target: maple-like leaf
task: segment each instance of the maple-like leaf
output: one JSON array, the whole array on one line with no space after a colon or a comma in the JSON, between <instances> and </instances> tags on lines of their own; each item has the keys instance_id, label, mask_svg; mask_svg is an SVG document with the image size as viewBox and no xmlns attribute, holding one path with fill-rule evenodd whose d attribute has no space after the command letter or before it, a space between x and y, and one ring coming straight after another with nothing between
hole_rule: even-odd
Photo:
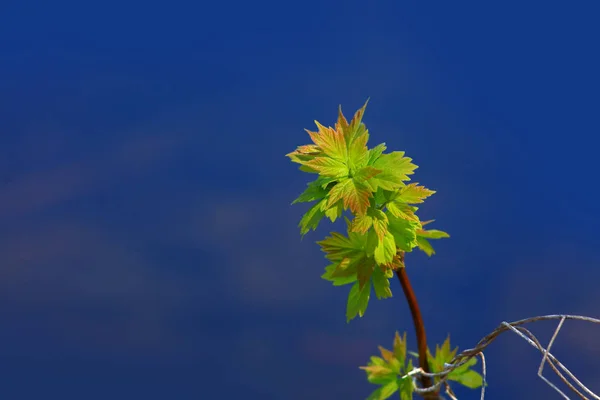
<instances>
[{"instance_id":1,"label":"maple-like leaf","mask_svg":"<svg viewBox=\"0 0 600 400\"><path fill-rule=\"evenodd\" d=\"M369 99L365 103L361 108L356 111L352 119L348 125L346 132L348 138L350 142L359 136L367 130L362 122L362 121ZM339 109L339 113L341 116L341 105Z\"/></svg>"},{"instance_id":2,"label":"maple-like leaf","mask_svg":"<svg viewBox=\"0 0 600 400\"><path fill-rule=\"evenodd\" d=\"M343 277L351 275L355 275L358 281L359 289L362 290L365 284L369 281L376 266L375 260L367 255L365 251L365 247L367 239L367 235L359 234L349 231L349 235L345 236L336 232L332 232L330 236L318 243L326 254L326 258L333 262L334 267L329 267L327 278Z\"/></svg>"},{"instance_id":3,"label":"maple-like leaf","mask_svg":"<svg viewBox=\"0 0 600 400\"><path fill-rule=\"evenodd\" d=\"M411 183L401 189L395 199L396 201L411 204L423 203L424 199L436 193L435 191L427 189L423 186L419 186L418 183Z\"/></svg>"},{"instance_id":4,"label":"maple-like leaf","mask_svg":"<svg viewBox=\"0 0 600 400\"><path fill-rule=\"evenodd\" d=\"M340 263L334 263L329 265L325 268L325 272L320 278L330 281L335 286L340 286L356 282L357 280L356 270L347 269L345 274L340 268Z\"/></svg>"},{"instance_id":5,"label":"maple-like leaf","mask_svg":"<svg viewBox=\"0 0 600 400\"><path fill-rule=\"evenodd\" d=\"M368 399L386 399L398 391L401 400L412 400L414 391L413 378L407 374L413 370L413 365L412 360L406 358L406 332L403 339L396 331L393 352L380 346L378 347L382 357L374 356L371 357L369 363L365 366L359 368L366 371L368 382L381 386L368 397Z\"/></svg>"},{"instance_id":6,"label":"maple-like leaf","mask_svg":"<svg viewBox=\"0 0 600 400\"><path fill-rule=\"evenodd\" d=\"M322 199L322 200L312 206L305 214L301 219L299 223L301 234L303 236L311 229L316 230L320 221L324 216L323 206L326 204L326 199Z\"/></svg>"},{"instance_id":7,"label":"maple-like leaf","mask_svg":"<svg viewBox=\"0 0 600 400\"><path fill-rule=\"evenodd\" d=\"M419 227L419 223L396 217L390 214L388 216L388 231L393 235L397 248L403 251L410 252L413 248L417 246L416 236L416 232Z\"/></svg>"},{"instance_id":8,"label":"maple-like leaf","mask_svg":"<svg viewBox=\"0 0 600 400\"><path fill-rule=\"evenodd\" d=\"M382 240L379 241L375 249L374 254L374 258L378 265L386 265L392 262L397 250L396 249L396 244L394 236L391 232L386 232Z\"/></svg>"},{"instance_id":9,"label":"maple-like leaf","mask_svg":"<svg viewBox=\"0 0 600 400\"><path fill-rule=\"evenodd\" d=\"M321 125L318 121L314 121L318 128L318 132L314 132L306 130L312 140L324 154L331 158L346 162L348 155L348 151L347 142L342 131Z\"/></svg>"},{"instance_id":10,"label":"maple-like leaf","mask_svg":"<svg viewBox=\"0 0 600 400\"><path fill-rule=\"evenodd\" d=\"M404 334L402 338L397 330L393 342L393 350L395 357L403 363L406 358L407 351L406 332Z\"/></svg>"},{"instance_id":11,"label":"maple-like leaf","mask_svg":"<svg viewBox=\"0 0 600 400\"><path fill-rule=\"evenodd\" d=\"M372 281L374 290L377 298L382 299L392 297L392 293L390 287L390 280L393 276L393 272L392 269L385 269L384 271L381 267L376 267L373 272L372 277Z\"/></svg>"},{"instance_id":12,"label":"maple-like leaf","mask_svg":"<svg viewBox=\"0 0 600 400\"><path fill-rule=\"evenodd\" d=\"M365 214L367 209L369 206L372 195L370 188L363 182L359 179L351 178L341 179L330 191L328 203L330 205L342 199L345 210L349 208L353 213L360 215Z\"/></svg>"},{"instance_id":13,"label":"maple-like leaf","mask_svg":"<svg viewBox=\"0 0 600 400\"><path fill-rule=\"evenodd\" d=\"M344 258L359 259L364 253L364 248L366 241L366 237L350 232L348 236L342 234L337 232L332 232L330 236L326 237L324 240L317 242L321 247L322 251L326 253L326 258L333 262L341 262Z\"/></svg>"},{"instance_id":14,"label":"maple-like leaf","mask_svg":"<svg viewBox=\"0 0 600 400\"><path fill-rule=\"evenodd\" d=\"M295 162L301 164L313 158L322 154L321 148L315 144L310 144L304 145L299 146L292 152L285 155L290 158L292 162Z\"/></svg>"},{"instance_id":15,"label":"maple-like leaf","mask_svg":"<svg viewBox=\"0 0 600 400\"><path fill-rule=\"evenodd\" d=\"M367 164L372 154L367 147L369 135L362 121L362 116L366 107L367 102L363 107L357 111L349 124L340 109L338 119L334 128L326 127L316 121L318 132L306 130L314 144L300 146L293 152L287 155L293 162L300 163L303 170L319 174L321 181L326 180L327 184L319 186L324 190L319 189L316 183L305 190L295 202L319 200L327 197L326 207L321 209L334 222L341 214L339 208L330 212L329 208L338 207L338 201L342 201L343 209L350 209L354 214L363 215L366 211L373 195L369 181L383 171Z\"/></svg>"},{"instance_id":16,"label":"maple-like leaf","mask_svg":"<svg viewBox=\"0 0 600 400\"><path fill-rule=\"evenodd\" d=\"M424 252L429 256L431 256L436 253L434 249L428 240L422 237L418 236L417 235L416 241L417 239L417 244L418 248Z\"/></svg>"},{"instance_id":17,"label":"maple-like leaf","mask_svg":"<svg viewBox=\"0 0 600 400\"><path fill-rule=\"evenodd\" d=\"M330 157L320 156L321 157L316 157L304 163L304 165L318 172L320 175L333 178L344 178L348 176L349 170L346 163L337 159L331 158Z\"/></svg>"},{"instance_id":18,"label":"maple-like leaf","mask_svg":"<svg viewBox=\"0 0 600 400\"><path fill-rule=\"evenodd\" d=\"M397 151L392 153L382 154L373 160L369 159L369 165L377 169L382 170L382 172L368 181L368 182L374 192L379 188L392 191L404 186L405 186L404 181L411 179L407 176L413 174L417 166L411 163L412 159L404 156L404 152Z\"/></svg>"},{"instance_id":19,"label":"maple-like leaf","mask_svg":"<svg viewBox=\"0 0 600 400\"><path fill-rule=\"evenodd\" d=\"M303 193L299 195L299 197L295 199L292 203L293 204L304 202L310 202L322 199L327 196L328 192L319 181L318 179L310 183L306 186L308 186Z\"/></svg>"},{"instance_id":20,"label":"maple-like leaf","mask_svg":"<svg viewBox=\"0 0 600 400\"><path fill-rule=\"evenodd\" d=\"M388 219L385 213L379 209L371 207L367 211L364 215L358 215L354 218L352 222L351 229L353 232L357 232L364 234L373 226L377 236L381 242L387 230Z\"/></svg>"},{"instance_id":21,"label":"maple-like leaf","mask_svg":"<svg viewBox=\"0 0 600 400\"><path fill-rule=\"evenodd\" d=\"M325 210L325 216L329 218L331 222L335 222L336 220L342 216L343 208L343 206L342 202L339 202L334 205L330 207Z\"/></svg>"},{"instance_id":22,"label":"maple-like leaf","mask_svg":"<svg viewBox=\"0 0 600 400\"><path fill-rule=\"evenodd\" d=\"M378 145L369 150L368 162L366 163L369 165L373 165L376 160L380 157L387 148L385 144L386 143L382 143Z\"/></svg>"},{"instance_id":23,"label":"maple-like leaf","mask_svg":"<svg viewBox=\"0 0 600 400\"><path fill-rule=\"evenodd\" d=\"M352 224L352 228L351 228L353 232L358 232L364 234L370 229L373 224L373 217L367 213L362 215L358 215L353 219Z\"/></svg>"},{"instance_id":24,"label":"maple-like leaf","mask_svg":"<svg viewBox=\"0 0 600 400\"><path fill-rule=\"evenodd\" d=\"M483 382L483 379L481 375L475 371L474 371L469 368L477 363L477 359L472 357L469 361L457 368L451 371L448 375L448 379L459 383L467 387L474 389L482 386ZM451 362L454 358L458 350L458 346L451 351L450 341L450 337L448 336L441 346L437 345L436 346L435 356L427 349L428 362L433 372L442 372L445 368L445 364Z\"/></svg>"},{"instance_id":25,"label":"maple-like leaf","mask_svg":"<svg viewBox=\"0 0 600 400\"><path fill-rule=\"evenodd\" d=\"M433 230L423 230L422 228L416 230L416 236L417 244L418 248L424 252L429 256L436 254L431 244L428 239L434 239L447 238L451 236L447 233L439 230L431 229ZM427 221L420 224L422 226L427 224L433 221Z\"/></svg>"},{"instance_id":26,"label":"maple-like leaf","mask_svg":"<svg viewBox=\"0 0 600 400\"><path fill-rule=\"evenodd\" d=\"M354 283L349 293L348 297L346 315L347 323L358 315L361 317L363 316L367 308L370 296L371 286L370 281L364 285L361 290L359 282Z\"/></svg>"},{"instance_id":27,"label":"maple-like leaf","mask_svg":"<svg viewBox=\"0 0 600 400\"><path fill-rule=\"evenodd\" d=\"M399 382L395 379L388 382L384 385L377 389L367 397L367 400L384 400L389 398L397 392L399 388Z\"/></svg>"},{"instance_id":28,"label":"maple-like leaf","mask_svg":"<svg viewBox=\"0 0 600 400\"><path fill-rule=\"evenodd\" d=\"M419 222L419 219L415 213L417 211L417 207L412 206L405 203L398 202L393 200L386 203L386 208L393 216L411 221Z\"/></svg>"},{"instance_id":29,"label":"maple-like leaf","mask_svg":"<svg viewBox=\"0 0 600 400\"><path fill-rule=\"evenodd\" d=\"M366 166L368 163L370 153L367 147L367 143L369 138L369 134L366 129L363 133L358 136L353 138L349 145L348 152L349 167L351 171L356 171Z\"/></svg>"},{"instance_id":30,"label":"maple-like leaf","mask_svg":"<svg viewBox=\"0 0 600 400\"><path fill-rule=\"evenodd\" d=\"M355 261L356 265L357 277L359 285L359 289L363 290L362 289L369 281L373 273L376 268L376 263L374 259L369 257L365 255Z\"/></svg>"},{"instance_id":31,"label":"maple-like leaf","mask_svg":"<svg viewBox=\"0 0 600 400\"><path fill-rule=\"evenodd\" d=\"M443 231L433 229L429 230L423 230L421 229L417 231L417 235L424 238L435 239L445 238L449 238L450 236L449 234Z\"/></svg>"}]
</instances>

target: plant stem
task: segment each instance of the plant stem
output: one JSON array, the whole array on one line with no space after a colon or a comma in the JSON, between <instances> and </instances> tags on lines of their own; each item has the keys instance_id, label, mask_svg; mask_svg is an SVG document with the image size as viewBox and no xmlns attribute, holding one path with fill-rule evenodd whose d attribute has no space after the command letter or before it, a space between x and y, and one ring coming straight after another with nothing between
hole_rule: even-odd
<instances>
[{"instance_id":1,"label":"plant stem","mask_svg":"<svg viewBox=\"0 0 600 400\"><path fill-rule=\"evenodd\" d=\"M419 358L419 365L422 370L428 373L431 373L427 359L427 342L424 324L422 317L415 294L407 275L404 265L404 252L400 252L400 256L402 267L395 271L401 285L410 309L416 334ZM420 376L421 388L427 388L433 386L433 381L430 377L424 376ZM437 392L432 392L423 394L423 398L430 400L439 400L440 398Z\"/></svg>"}]
</instances>

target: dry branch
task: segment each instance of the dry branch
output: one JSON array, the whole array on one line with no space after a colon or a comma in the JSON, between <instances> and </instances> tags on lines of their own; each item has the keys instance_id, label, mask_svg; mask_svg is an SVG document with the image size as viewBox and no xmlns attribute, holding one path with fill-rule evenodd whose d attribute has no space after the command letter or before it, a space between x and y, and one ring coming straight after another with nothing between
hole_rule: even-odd
<instances>
[{"instance_id":1,"label":"dry branch","mask_svg":"<svg viewBox=\"0 0 600 400\"><path fill-rule=\"evenodd\" d=\"M503 322L493 331L482 339L474 348L466 350L455 356L451 362L446 364L443 371L436 373L428 373L418 367L407 374L412 377L416 392L421 395L439 390L443 384L450 399L457 400L447 382L448 374L478 355L482 358L483 382L480 399L484 400L486 381L486 367L483 352L502 332L511 331L515 333L541 352L543 356L537 375L561 395L565 399L570 399L564 392L542 375L544 365L548 363L559 378L565 384L580 398L586 400L600 400L600 396L592 392L571 373L555 356L549 352L565 320L578 320L600 324L600 319L583 316L571 315L548 315L534 317L511 322ZM560 320L546 348L542 346L536 336L521 325L544 320ZM441 379L435 384L426 388L421 388L416 385L416 379L422 376Z\"/></svg>"}]
</instances>

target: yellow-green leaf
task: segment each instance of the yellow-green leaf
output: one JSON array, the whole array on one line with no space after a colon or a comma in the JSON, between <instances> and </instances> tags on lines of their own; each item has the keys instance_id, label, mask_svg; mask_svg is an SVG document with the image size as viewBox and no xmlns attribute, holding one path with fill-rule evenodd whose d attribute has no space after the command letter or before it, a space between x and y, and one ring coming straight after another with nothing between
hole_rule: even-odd
<instances>
[{"instance_id":1,"label":"yellow-green leaf","mask_svg":"<svg viewBox=\"0 0 600 400\"><path fill-rule=\"evenodd\" d=\"M370 296L371 286L370 282L366 283L360 290L358 281L352 287L348 296L347 306L346 313L347 323L358 315L361 317L363 316L367 308Z\"/></svg>"},{"instance_id":2,"label":"yellow-green leaf","mask_svg":"<svg viewBox=\"0 0 600 400\"><path fill-rule=\"evenodd\" d=\"M367 165L369 157L369 151L366 145L368 141L369 137L368 131L364 131L360 136L354 138L350 143L348 150L348 163L349 167L353 170L357 170Z\"/></svg>"},{"instance_id":3,"label":"yellow-green leaf","mask_svg":"<svg viewBox=\"0 0 600 400\"><path fill-rule=\"evenodd\" d=\"M380 241L375 249L374 255L375 259L378 265L385 265L392 262L393 258L396 253L396 246L394 237L392 233L386 232L386 233L382 240Z\"/></svg>"},{"instance_id":4,"label":"yellow-green leaf","mask_svg":"<svg viewBox=\"0 0 600 400\"><path fill-rule=\"evenodd\" d=\"M436 192L428 189L423 186L419 186L418 183L411 183L401 189L399 194L396 200L409 204L423 203L424 199L434 194Z\"/></svg>"},{"instance_id":5,"label":"yellow-green leaf","mask_svg":"<svg viewBox=\"0 0 600 400\"><path fill-rule=\"evenodd\" d=\"M403 336L404 337L400 337L399 332L396 331L393 344L393 351L395 356L400 362L404 364L406 357L407 346L406 343L406 331Z\"/></svg>"},{"instance_id":6,"label":"yellow-green leaf","mask_svg":"<svg viewBox=\"0 0 600 400\"><path fill-rule=\"evenodd\" d=\"M392 191L404 186L404 181L410 180L409 179L408 175L413 174L417 166L411 163L412 159L404 156L404 152L391 152L393 153L383 154L373 161L372 166L378 169L382 170L382 172L368 181L373 191L377 190L380 186L382 189Z\"/></svg>"},{"instance_id":7,"label":"yellow-green leaf","mask_svg":"<svg viewBox=\"0 0 600 400\"><path fill-rule=\"evenodd\" d=\"M428 240L420 236L417 236L416 239L418 248L424 252L429 256L431 256L436 253L435 252L432 246Z\"/></svg>"},{"instance_id":8,"label":"yellow-green leaf","mask_svg":"<svg viewBox=\"0 0 600 400\"><path fill-rule=\"evenodd\" d=\"M309 167L315 170L320 174L324 176L335 178L340 178L347 177L349 172L347 165L343 162L339 160L328 157L315 157L313 160L307 161L304 165Z\"/></svg>"},{"instance_id":9,"label":"yellow-green leaf","mask_svg":"<svg viewBox=\"0 0 600 400\"><path fill-rule=\"evenodd\" d=\"M388 219L386 215L383 211L377 209L372 212L373 216L373 221L372 223L375 231L380 242L383 240L388 231Z\"/></svg>"},{"instance_id":10,"label":"yellow-green leaf","mask_svg":"<svg viewBox=\"0 0 600 400\"><path fill-rule=\"evenodd\" d=\"M359 289L363 290L362 289L369 280L373 272L376 267L374 260L365 256L364 256L355 262L356 264L356 272L358 280L359 285Z\"/></svg>"},{"instance_id":11,"label":"yellow-green leaf","mask_svg":"<svg viewBox=\"0 0 600 400\"><path fill-rule=\"evenodd\" d=\"M331 264L325 268L325 273L321 277L321 278L331 282L335 286L340 286L356 282L357 278L356 273L352 274L348 274L348 276L341 277L333 276L339 264Z\"/></svg>"},{"instance_id":12,"label":"yellow-green leaf","mask_svg":"<svg viewBox=\"0 0 600 400\"><path fill-rule=\"evenodd\" d=\"M345 138L343 132L329 127L325 127L317 121L314 121L318 128L318 132L307 131L314 143L329 157L345 163L348 158L348 152L347 143Z\"/></svg>"},{"instance_id":13,"label":"yellow-green leaf","mask_svg":"<svg viewBox=\"0 0 600 400\"><path fill-rule=\"evenodd\" d=\"M387 202L386 206L390 213L396 217L397 217L411 221L418 221L418 218L415 213L416 207L411 206L407 204L392 201L388 203Z\"/></svg>"},{"instance_id":14,"label":"yellow-green leaf","mask_svg":"<svg viewBox=\"0 0 600 400\"><path fill-rule=\"evenodd\" d=\"M303 236L311 229L315 230L317 228L320 221L323 217L324 213L321 209L322 204L327 200L324 199L319 202L313 205L305 214L302 218L299 224L300 229Z\"/></svg>"},{"instance_id":15,"label":"yellow-green leaf","mask_svg":"<svg viewBox=\"0 0 600 400\"><path fill-rule=\"evenodd\" d=\"M366 214L362 215L359 215L354 218L352 222L352 228L351 228L353 232L358 232L362 234L365 234L371 227L373 223L373 219L370 215Z\"/></svg>"},{"instance_id":16,"label":"yellow-green leaf","mask_svg":"<svg viewBox=\"0 0 600 400\"><path fill-rule=\"evenodd\" d=\"M330 190L329 204L333 204L340 199L343 199L344 208L349 209L354 213L358 215L364 215L370 203L370 198L372 197L372 193L366 185L354 179L345 179L340 181Z\"/></svg>"},{"instance_id":17,"label":"yellow-green leaf","mask_svg":"<svg viewBox=\"0 0 600 400\"><path fill-rule=\"evenodd\" d=\"M438 230L418 230L417 233L418 236L425 238L433 239L448 238L450 237L448 233Z\"/></svg>"},{"instance_id":18,"label":"yellow-green leaf","mask_svg":"<svg viewBox=\"0 0 600 400\"><path fill-rule=\"evenodd\" d=\"M386 269L385 272L379 267L376 267L373 272L372 277L373 288L378 299L382 299L392 297L392 293L390 287L390 283L389 279L393 276L393 271L390 269Z\"/></svg>"}]
</instances>

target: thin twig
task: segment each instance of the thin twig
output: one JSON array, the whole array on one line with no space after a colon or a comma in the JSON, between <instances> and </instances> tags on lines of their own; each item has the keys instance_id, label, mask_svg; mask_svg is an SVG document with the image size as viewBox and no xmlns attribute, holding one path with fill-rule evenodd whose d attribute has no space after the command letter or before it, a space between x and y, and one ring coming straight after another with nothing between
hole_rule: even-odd
<instances>
[{"instance_id":1,"label":"thin twig","mask_svg":"<svg viewBox=\"0 0 600 400\"><path fill-rule=\"evenodd\" d=\"M484 400L484 391L486 384L486 367L483 352L502 332L511 331L523 338L528 343L539 350L543 355L542 361L538 370L538 376L559 393L564 399L571 399L542 375L544 365L547 363L557 375L561 381L565 384L580 398L586 400L592 399L600 400L600 396L592 392L578 379L549 351L565 321L570 320L577 320L600 324L600 319L584 316L559 314L561 315L554 315L538 316L508 323L503 321L496 329L479 341L475 348L466 350L455 356L451 363L446 363L443 371L436 373L430 373L421 368L416 368L406 374L412 378L426 376L433 378L437 377L441 379L434 385L419 388L415 386L415 392L422 395L428 392L434 392L447 382L448 376L452 371L468 362L472 358L478 356L482 357L483 383L480 400ZM543 320L560 320L546 350L534 335L522 325ZM569 382L567 377L575 383Z\"/></svg>"}]
</instances>

